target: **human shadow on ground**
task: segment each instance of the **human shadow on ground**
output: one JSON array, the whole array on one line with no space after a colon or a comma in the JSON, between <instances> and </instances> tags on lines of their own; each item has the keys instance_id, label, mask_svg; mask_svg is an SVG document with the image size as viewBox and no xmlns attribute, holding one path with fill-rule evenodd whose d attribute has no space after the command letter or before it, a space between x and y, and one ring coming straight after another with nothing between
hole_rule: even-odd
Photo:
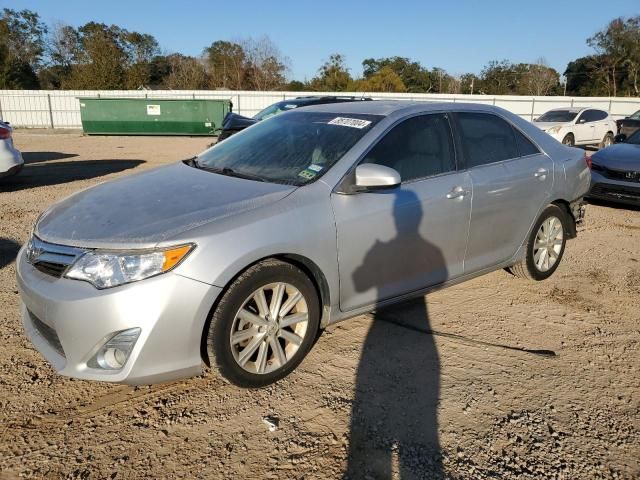
<instances>
[{"instance_id":1,"label":"human shadow on ground","mask_svg":"<svg viewBox=\"0 0 640 480\"><path fill-rule=\"evenodd\" d=\"M413 301L375 311L370 329L365 340L357 372L355 394L352 408L348 464L345 479L388 479L398 476L402 479L417 478L440 478L444 476L439 442L437 414L439 391L440 363L433 336L418 333L410 328L402 328L384 319L390 314L403 324L424 331L430 331L428 307L424 297ZM353 275L354 288L359 292L376 288L378 303L388 298L387 288L389 284L405 281L407 272L430 272L431 283L441 283L447 279L448 271L440 249L422 237L419 228L423 218L421 203L413 192L399 189L394 195L393 219L396 227L396 236L386 243L377 240ZM402 208L411 203L415 208Z\"/></svg>"},{"instance_id":2,"label":"human shadow on ground","mask_svg":"<svg viewBox=\"0 0 640 480\"><path fill-rule=\"evenodd\" d=\"M0 238L0 269L2 269L8 265L14 262L20 248L19 244L13 240L5 238Z\"/></svg>"},{"instance_id":3,"label":"human shadow on ground","mask_svg":"<svg viewBox=\"0 0 640 480\"><path fill-rule=\"evenodd\" d=\"M27 164L17 175L0 180L0 192L10 192L19 191L36 187L49 186L90 179L120 172L137 167L146 162L142 160L120 159L106 159L104 160L83 160L47 163Z\"/></svg>"}]
</instances>

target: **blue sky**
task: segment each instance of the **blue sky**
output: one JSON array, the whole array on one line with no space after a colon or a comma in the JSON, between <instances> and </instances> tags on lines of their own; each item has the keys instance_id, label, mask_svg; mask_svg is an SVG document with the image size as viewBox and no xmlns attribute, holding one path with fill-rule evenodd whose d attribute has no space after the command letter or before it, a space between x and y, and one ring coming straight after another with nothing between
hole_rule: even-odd
<instances>
[{"instance_id":1,"label":"blue sky","mask_svg":"<svg viewBox=\"0 0 640 480\"><path fill-rule=\"evenodd\" d=\"M344 54L353 75L360 75L363 58L399 55L409 57L430 68L438 66L454 74L469 72L478 73L489 60L508 59L515 62L533 62L540 56L562 73L568 61L591 52L585 41L613 18L640 14L639 0L572 0L532 0L525 2L517 0L441 0L435 1L403 0L384 2L353 0L313 2L309 0L286 1L222 0L213 1L119 0L102 1L94 0L0 0L0 6L18 9L27 8L38 12L46 23L61 22L77 26L92 20L153 34L165 51L197 55L215 39L233 40L240 37L268 35L291 61L290 77L303 80L313 76L322 62L334 51Z\"/></svg>"}]
</instances>

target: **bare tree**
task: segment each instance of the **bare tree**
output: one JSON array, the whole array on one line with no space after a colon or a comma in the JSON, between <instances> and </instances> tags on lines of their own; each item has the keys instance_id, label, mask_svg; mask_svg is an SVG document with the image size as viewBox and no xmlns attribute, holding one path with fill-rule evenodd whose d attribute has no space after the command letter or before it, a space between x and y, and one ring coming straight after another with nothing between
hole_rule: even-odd
<instances>
[{"instance_id":1,"label":"bare tree","mask_svg":"<svg viewBox=\"0 0 640 480\"><path fill-rule=\"evenodd\" d=\"M167 57L170 67L170 72L165 81L165 86L171 89L182 90L192 90L206 88L207 81L207 77L205 69L201 61L193 57L187 57L180 54L174 54Z\"/></svg>"},{"instance_id":2,"label":"bare tree","mask_svg":"<svg viewBox=\"0 0 640 480\"><path fill-rule=\"evenodd\" d=\"M559 73L548 66L544 58L539 58L535 64L529 65L528 71L525 76L524 81L528 94L539 96L548 95L553 89L559 85Z\"/></svg>"},{"instance_id":3,"label":"bare tree","mask_svg":"<svg viewBox=\"0 0 640 480\"><path fill-rule=\"evenodd\" d=\"M285 76L290 62L288 58L283 56L278 48L268 36L264 36L257 39L249 37L238 42L245 53L246 59L246 74L248 85L254 89L262 91L280 88L286 81Z\"/></svg>"}]
</instances>

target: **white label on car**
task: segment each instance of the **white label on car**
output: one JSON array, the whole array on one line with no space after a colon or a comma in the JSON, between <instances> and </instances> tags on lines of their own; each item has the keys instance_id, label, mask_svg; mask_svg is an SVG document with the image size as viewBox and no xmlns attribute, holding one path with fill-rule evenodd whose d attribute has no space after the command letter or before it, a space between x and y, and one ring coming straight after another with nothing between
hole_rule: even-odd
<instances>
[{"instance_id":1,"label":"white label on car","mask_svg":"<svg viewBox=\"0 0 640 480\"><path fill-rule=\"evenodd\" d=\"M323 168L323 167L319 165L312 164L307 167L308 169L316 172L320 172Z\"/></svg>"},{"instance_id":2,"label":"white label on car","mask_svg":"<svg viewBox=\"0 0 640 480\"><path fill-rule=\"evenodd\" d=\"M340 117L337 117L327 123L327 124L344 126L361 129L366 127L371 124L371 121L364 120L360 119Z\"/></svg>"},{"instance_id":3,"label":"white label on car","mask_svg":"<svg viewBox=\"0 0 640 480\"><path fill-rule=\"evenodd\" d=\"M160 105L147 105L146 107L147 111L147 115L161 115L161 109Z\"/></svg>"}]
</instances>

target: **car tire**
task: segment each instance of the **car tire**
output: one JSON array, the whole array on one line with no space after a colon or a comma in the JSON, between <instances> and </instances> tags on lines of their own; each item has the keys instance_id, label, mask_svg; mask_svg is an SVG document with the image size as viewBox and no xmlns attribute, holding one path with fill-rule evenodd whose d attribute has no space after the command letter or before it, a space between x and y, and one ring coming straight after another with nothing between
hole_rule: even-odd
<instances>
[{"instance_id":1,"label":"car tire","mask_svg":"<svg viewBox=\"0 0 640 480\"><path fill-rule=\"evenodd\" d=\"M614 142L614 136L612 132L608 132L604 137L602 141L599 146L599 148L605 148L613 144Z\"/></svg>"},{"instance_id":2,"label":"car tire","mask_svg":"<svg viewBox=\"0 0 640 480\"><path fill-rule=\"evenodd\" d=\"M575 138L573 134L571 133L569 133L563 138L562 143L562 144L573 147L574 145L575 147Z\"/></svg>"},{"instance_id":3,"label":"car tire","mask_svg":"<svg viewBox=\"0 0 640 480\"><path fill-rule=\"evenodd\" d=\"M224 378L238 386L248 388L264 387L285 377L297 367L312 347L318 333L320 318L320 308L318 296L315 286L306 274L296 266L282 261L273 259L261 262L247 269L227 289L213 312L207 334L207 352L210 364L216 367Z\"/></svg>"},{"instance_id":4,"label":"car tire","mask_svg":"<svg viewBox=\"0 0 640 480\"><path fill-rule=\"evenodd\" d=\"M564 254L568 229L566 212L556 205L549 205L544 210L534 225L532 229L526 244L525 257L518 263L508 268L509 272L518 277L538 281L547 279L555 272Z\"/></svg>"}]
</instances>

